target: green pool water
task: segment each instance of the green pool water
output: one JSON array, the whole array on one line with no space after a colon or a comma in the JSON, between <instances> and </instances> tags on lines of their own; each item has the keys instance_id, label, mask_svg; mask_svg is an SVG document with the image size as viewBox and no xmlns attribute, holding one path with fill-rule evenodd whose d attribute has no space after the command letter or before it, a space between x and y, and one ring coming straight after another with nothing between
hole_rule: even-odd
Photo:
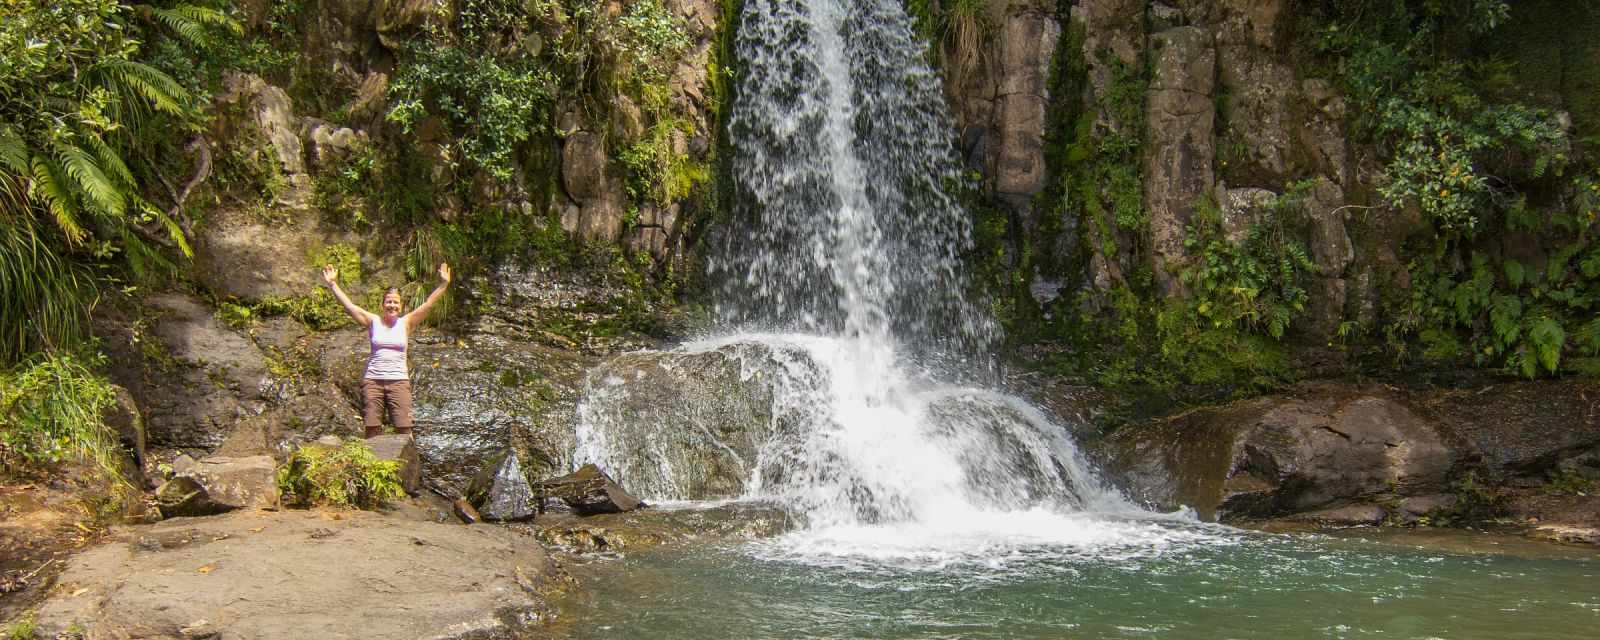
<instances>
[{"instance_id":1,"label":"green pool water","mask_svg":"<svg viewBox=\"0 0 1600 640\"><path fill-rule=\"evenodd\" d=\"M1102 521L1087 518L1056 523L1085 530L1072 535L976 535L942 530L926 538L894 528L794 533L774 539L659 549L592 561L576 570L585 586L564 608L562 636L573 638L1440 638L1522 639L1600 638L1600 556L1589 550L1517 543L1481 535L1386 536L1383 540L1303 534L1269 534L1176 520Z\"/></svg>"}]
</instances>

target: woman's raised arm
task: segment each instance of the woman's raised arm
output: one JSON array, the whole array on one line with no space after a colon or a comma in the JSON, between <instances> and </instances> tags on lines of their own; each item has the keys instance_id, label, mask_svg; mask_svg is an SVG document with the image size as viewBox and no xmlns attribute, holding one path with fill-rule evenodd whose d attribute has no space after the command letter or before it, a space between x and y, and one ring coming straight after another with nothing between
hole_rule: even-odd
<instances>
[{"instance_id":1,"label":"woman's raised arm","mask_svg":"<svg viewBox=\"0 0 1600 640\"><path fill-rule=\"evenodd\" d=\"M337 270L331 265L324 265L322 272L323 282L328 286L335 297L345 309L349 315L363 327L370 327L372 314L358 306L342 291L337 282Z\"/></svg>"}]
</instances>

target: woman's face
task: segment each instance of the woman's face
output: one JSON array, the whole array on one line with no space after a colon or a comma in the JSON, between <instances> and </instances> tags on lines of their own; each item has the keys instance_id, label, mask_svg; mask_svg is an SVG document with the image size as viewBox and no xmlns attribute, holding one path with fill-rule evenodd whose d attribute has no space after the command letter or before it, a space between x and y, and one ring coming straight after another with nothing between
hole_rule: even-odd
<instances>
[{"instance_id":1,"label":"woman's face","mask_svg":"<svg viewBox=\"0 0 1600 640\"><path fill-rule=\"evenodd\" d=\"M383 310L386 317L398 317L402 309L402 302L400 294L391 292L385 294L383 298L382 305Z\"/></svg>"}]
</instances>

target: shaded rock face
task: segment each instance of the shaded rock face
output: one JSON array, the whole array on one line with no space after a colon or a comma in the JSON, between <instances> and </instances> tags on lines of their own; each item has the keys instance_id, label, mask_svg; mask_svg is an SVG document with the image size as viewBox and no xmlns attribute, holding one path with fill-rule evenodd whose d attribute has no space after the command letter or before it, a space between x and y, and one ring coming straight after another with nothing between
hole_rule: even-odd
<instances>
[{"instance_id":1,"label":"shaded rock face","mask_svg":"<svg viewBox=\"0 0 1600 640\"><path fill-rule=\"evenodd\" d=\"M1344 393L1261 399L1214 410L1202 410L1146 427L1117 433L1106 445L1108 467L1120 473L1133 497L1163 509L1190 505L1204 518L1256 516L1263 517L1315 510L1388 492L1435 493L1444 490L1458 455L1447 447L1435 426L1392 398Z\"/></svg>"},{"instance_id":2,"label":"shaded rock face","mask_svg":"<svg viewBox=\"0 0 1600 640\"><path fill-rule=\"evenodd\" d=\"M1144 174L1144 205L1149 215L1158 285L1169 295L1179 294L1182 290L1175 276L1178 267L1188 260L1184 240L1197 202L1214 186L1214 93L1216 53L1209 33L1196 27L1179 27L1150 35L1152 78L1146 100L1146 128Z\"/></svg>"},{"instance_id":3,"label":"shaded rock face","mask_svg":"<svg viewBox=\"0 0 1600 640\"><path fill-rule=\"evenodd\" d=\"M1370 521L1371 505L1383 506L1382 519L1404 521L1457 507L1456 483L1469 472L1480 478L1514 483L1519 476L1541 481L1564 464L1578 464L1600 445L1600 429L1573 429L1572 424L1600 424L1600 390L1593 382L1517 383L1470 391L1403 392L1326 384L1301 386L1287 394L1206 409L1119 431L1098 446L1101 458L1134 498L1165 510L1187 504L1206 518L1280 517L1297 514L1315 521L1351 523Z\"/></svg>"},{"instance_id":4,"label":"shaded rock face","mask_svg":"<svg viewBox=\"0 0 1600 640\"><path fill-rule=\"evenodd\" d=\"M110 359L109 378L126 389L141 410L149 448L204 450L232 456L286 453L288 441L305 441L329 434L352 435L360 431L356 407L335 388L317 379L330 363L331 357L362 337L338 332L319 335L284 317L237 330L220 321L202 301L182 294L164 293L146 298L141 306L112 303L93 320Z\"/></svg>"}]
</instances>

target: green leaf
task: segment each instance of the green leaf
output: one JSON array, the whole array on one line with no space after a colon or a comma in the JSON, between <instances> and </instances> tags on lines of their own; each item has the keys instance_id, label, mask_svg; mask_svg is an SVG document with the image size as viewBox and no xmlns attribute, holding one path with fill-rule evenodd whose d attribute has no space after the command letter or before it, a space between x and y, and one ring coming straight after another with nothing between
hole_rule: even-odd
<instances>
[{"instance_id":1,"label":"green leaf","mask_svg":"<svg viewBox=\"0 0 1600 640\"><path fill-rule=\"evenodd\" d=\"M0 124L0 166L18 175L25 175L30 172L29 163L30 152L26 143L14 128L6 124Z\"/></svg>"}]
</instances>

